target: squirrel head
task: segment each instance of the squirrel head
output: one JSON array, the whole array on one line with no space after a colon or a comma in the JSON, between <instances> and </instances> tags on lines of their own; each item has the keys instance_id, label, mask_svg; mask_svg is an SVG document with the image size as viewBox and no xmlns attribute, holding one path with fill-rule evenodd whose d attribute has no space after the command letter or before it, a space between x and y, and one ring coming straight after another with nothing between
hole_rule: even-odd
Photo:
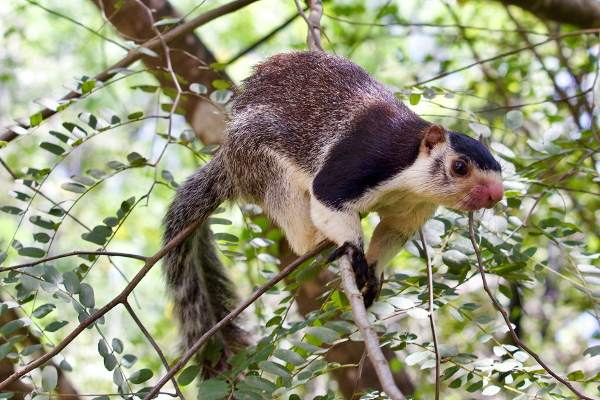
<instances>
[{"instance_id":1,"label":"squirrel head","mask_svg":"<svg viewBox=\"0 0 600 400\"><path fill-rule=\"evenodd\" d=\"M473 211L483 208L491 208L503 198L503 189L501 167L489 151L481 142L462 133L445 129L437 124L428 127L421 144L420 155L427 158L429 162L429 171L432 178L430 182L435 184L434 200L439 204L463 211Z\"/></svg>"}]
</instances>

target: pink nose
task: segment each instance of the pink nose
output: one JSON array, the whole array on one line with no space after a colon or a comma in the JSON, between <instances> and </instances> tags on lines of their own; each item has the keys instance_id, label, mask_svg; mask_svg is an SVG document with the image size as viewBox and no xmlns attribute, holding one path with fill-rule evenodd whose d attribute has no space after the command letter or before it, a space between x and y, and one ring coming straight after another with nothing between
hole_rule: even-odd
<instances>
[{"instance_id":1,"label":"pink nose","mask_svg":"<svg viewBox=\"0 0 600 400\"><path fill-rule=\"evenodd\" d=\"M503 186L501 182L495 181L491 181L487 183L488 202L487 200L486 208L491 208L503 198Z\"/></svg>"}]
</instances>

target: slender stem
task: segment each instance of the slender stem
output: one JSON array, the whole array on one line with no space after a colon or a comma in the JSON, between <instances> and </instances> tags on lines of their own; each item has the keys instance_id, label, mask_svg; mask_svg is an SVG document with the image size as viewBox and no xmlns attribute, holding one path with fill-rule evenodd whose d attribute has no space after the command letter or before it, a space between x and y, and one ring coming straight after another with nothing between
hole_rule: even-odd
<instances>
[{"instance_id":1,"label":"slender stem","mask_svg":"<svg viewBox=\"0 0 600 400\"><path fill-rule=\"evenodd\" d=\"M428 252L426 239L422 229L419 230L419 231L427 267L428 279L429 303L429 315L430 323L434 345L436 361L436 373L435 380L436 384L435 391L435 400L439 400L440 388L440 380L441 358L439 349L434 314L434 306L433 277L432 264Z\"/></svg>"},{"instance_id":2,"label":"slender stem","mask_svg":"<svg viewBox=\"0 0 600 400\"><path fill-rule=\"evenodd\" d=\"M379 338L368 318L364 303L363 297L356 284L355 277L349 257L345 255L338 260L340 268L343 286L351 306L353 316L356 324L362 334L365 345L367 351L382 387L385 392L391 399L396 400L404 399L404 396L396 385L388 362L381 350Z\"/></svg>"},{"instance_id":3,"label":"slender stem","mask_svg":"<svg viewBox=\"0 0 600 400\"><path fill-rule=\"evenodd\" d=\"M508 315L499 303L489 288L485 274L479 247L475 239L474 227L473 212L469 212L469 231L471 242L475 251L484 289L493 303L495 307L501 314L506 324L515 343L533 357L544 370L574 393L578 398L585 400L595 400L584 395L574 388L571 383L562 378L558 375L545 363L541 359L535 352L525 345L517 335L511 323Z\"/></svg>"},{"instance_id":4,"label":"slender stem","mask_svg":"<svg viewBox=\"0 0 600 400\"><path fill-rule=\"evenodd\" d=\"M324 241L312 250L297 259L291 263L278 274L258 289L248 298L239 305L209 330L183 355L181 359L153 388L144 398L144 400L151 400L167 382L180 370L184 367L187 363L209 339L239 315L269 289L292 273L297 268L303 263L333 245L331 241Z\"/></svg>"},{"instance_id":5,"label":"slender stem","mask_svg":"<svg viewBox=\"0 0 600 400\"><path fill-rule=\"evenodd\" d=\"M0 272L12 270L29 267L57 259L69 257L77 255L101 255L123 257L136 259L147 262L148 258L144 256L134 254L117 252L93 251L74 251L72 252L66 253L58 255L37 260L33 262L21 264L15 266L0 268Z\"/></svg>"},{"instance_id":6,"label":"slender stem","mask_svg":"<svg viewBox=\"0 0 600 400\"><path fill-rule=\"evenodd\" d=\"M162 361L167 371L169 371L170 367L162 351L140 320L137 315L132 308L128 301L124 301L123 304L127 310L134 321L135 321L139 328L154 348ZM176 393L181 400L185 400L185 398L179 387L175 378L172 378L172 382L174 386Z\"/></svg>"}]
</instances>

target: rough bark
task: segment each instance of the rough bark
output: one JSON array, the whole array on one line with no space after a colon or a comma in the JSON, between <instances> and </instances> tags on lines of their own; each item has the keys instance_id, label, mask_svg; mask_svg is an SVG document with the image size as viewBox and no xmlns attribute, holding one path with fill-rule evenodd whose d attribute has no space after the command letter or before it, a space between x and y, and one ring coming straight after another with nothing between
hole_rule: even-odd
<instances>
[{"instance_id":1,"label":"rough bark","mask_svg":"<svg viewBox=\"0 0 600 400\"><path fill-rule=\"evenodd\" d=\"M211 82L218 79L228 79L224 72L218 73L211 69L198 69L217 61L210 51L195 34L191 33L170 43L171 55L171 62L175 73L184 78L188 84L182 84L182 89L187 90L190 83L200 83L207 87L210 94L214 89ZM144 8L134 0L126 0L120 9L116 11L115 6L120 0L92 0L100 9L120 35L139 44L156 36L153 26L153 22ZM189 96L180 102L180 106L185 110L187 122L191 125L196 134L206 145L220 143L225 125L224 116L215 112L220 110L210 103L193 96ZM166 18L180 18L181 16L167 0L143 0L144 4L153 10L154 22ZM158 52L159 58L145 56L141 59L148 68L166 68L167 64L163 49ZM174 87L168 75L160 73L157 77L162 87Z\"/></svg>"},{"instance_id":2,"label":"rough bark","mask_svg":"<svg viewBox=\"0 0 600 400\"><path fill-rule=\"evenodd\" d=\"M506 5L514 5L530 12L540 19L570 24L583 29L591 29L600 27L600 3L596 0L499 0Z\"/></svg>"}]
</instances>

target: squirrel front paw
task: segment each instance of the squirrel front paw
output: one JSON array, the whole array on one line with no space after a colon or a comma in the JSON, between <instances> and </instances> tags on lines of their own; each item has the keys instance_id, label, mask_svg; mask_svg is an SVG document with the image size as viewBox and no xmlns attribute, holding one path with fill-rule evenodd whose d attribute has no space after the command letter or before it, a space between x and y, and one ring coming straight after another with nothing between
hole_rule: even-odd
<instances>
[{"instance_id":1,"label":"squirrel front paw","mask_svg":"<svg viewBox=\"0 0 600 400\"><path fill-rule=\"evenodd\" d=\"M363 249L349 242L345 242L342 246L338 247L330 256L326 262L329 263L336 260L343 255L348 255L352 265L358 289L362 291L365 307L369 307L373 302L377 295L379 288L379 280L376 273L376 264L368 265Z\"/></svg>"}]
</instances>

